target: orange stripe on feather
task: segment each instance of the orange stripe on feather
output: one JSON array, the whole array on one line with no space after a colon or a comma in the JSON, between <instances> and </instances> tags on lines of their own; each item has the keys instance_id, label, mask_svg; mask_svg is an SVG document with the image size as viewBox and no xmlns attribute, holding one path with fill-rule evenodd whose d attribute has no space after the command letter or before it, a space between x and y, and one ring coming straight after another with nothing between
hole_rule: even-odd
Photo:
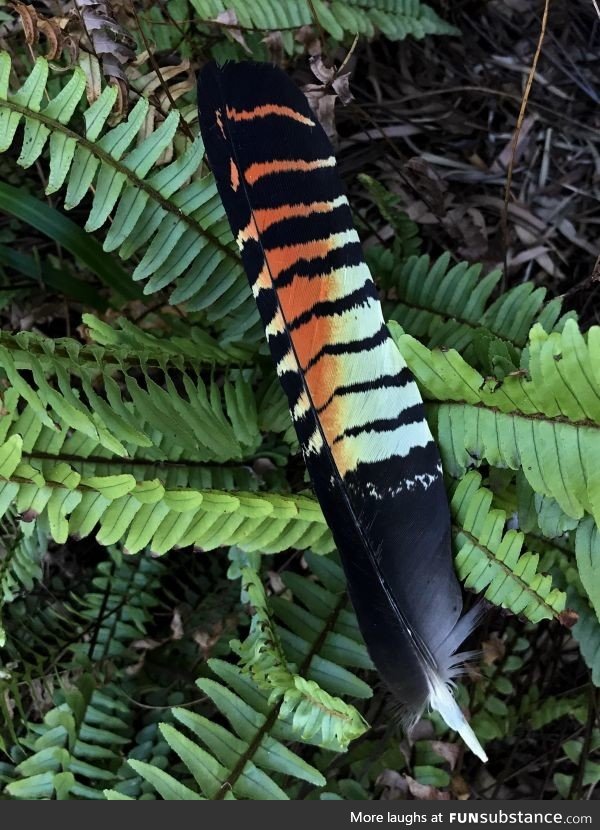
<instances>
[{"instance_id":1,"label":"orange stripe on feather","mask_svg":"<svg viewBox=\"0 0 600 830\"><path fill-rule=\"evenodd\" d=\"M323 257L332 250L335 246L331 239L325 239L321 240L313 240L306 242L274 248L264 252L268 266L274 280L284 271L292 267L300 260L312 260L318 258Z\"/></svg>"},{"instance_id":2,"label":"orange stripe on feather","mask_svg":"<svg viewBox=\"0 0 600 830\"><path fill-rule=\"evenodd\" d=\"M344 376L348 370L348 359L343 355L334 355L325 353L315 364L305 371L305 382L314 405L317 409L325 403L336 388L346 382ZM331 433L326 433L333 435L333 439L338 434L333 411L329 419L326 417L327 412L320 416L320 421L323 422L324 416ZM326 332L324 331L318 335L322 345L326 341ZM328 318L322 318L325 322Z\"/></svg>"},{"instance_id":3,"label":"orange stripe on feather","mask_svg":"<svg viewBox=\"0 0 600 830\"><path fill-rule=\"evenodd\" d=\"M320 301L327 298L327 282L322 279L309 279L301 277L297 277L289 284L278 289L278 298L289 326L300 316L313 308Z\"/></svg>"},{"instance_id":4,"label":"orange stripe on feather","mask_svg":"<svg viewBox=\"0 0 600 830\"><path fill-rule=\"evenodd\" d=\"M343 204L347 204L346 196L341 196L331 201L319 201L310 203L288 204L273 208L257 209L246 226L238 232L236 239L239 249L249 240L258 241L259 235L277 223L294 218L308 217L314 213L325 213L330 212Z\"/></svg>"},{"instance_id":5,"label":"orange stripe on feather","mask_svg":"<svg viewBox=\"0 0 600 830\"><path fill-rule=\"evenodd\" d=\"M239 171L233 159L230 159L230 183L232 188L234 192L238 189L240 181Z\"/></svg>"},{"instance_id":6,"label":"orange stripe on feather","mask_svg":"<svg viewBox=\"0 0 600 830\"><path fill-rule=\"evenodd\" d=\"M286 117L305 125L315 127L315 121L299 113L290 107L274 104L266 104L260 105L251 110L237 110L234 108L227 107L226 111L227 117L237 122L254 120L255 118L259 118L274 115Z\"/></svg>"},{"instance_id":7,"label":"orange stripe on feather","mask_svg":"<svg viewBox=\"0 0 600 830\"><path fill-rule=\"evenodd\" d=\"M304 370L314 356L320 351L324 344L329 342L331 323L329 318L315 318L308 324L291 333L292 342L300 365Z\"/></svg>"},{"instance_id":8,"label":"orange stripe on feather","mask_svg":"<svg viewBox=\"0 0 600 830\"><path fill-rule=\"evenodd\" d=\"M292 160L277 160L266 162L260 162L251 164L246 170L244 174L246 181L249 185L253 185L262 177L276 173L293 172L310 172L321 168L334 167L336 163L334 156L324 159L319 159L312 161L307 161L302 159Z\"/></svg>"},{"instance_id":9,"label":"orange stripe on feather","mask_svg":"<svg viewBox=\"0 0 600 830\"><path fill-rule=\"evenodd\" d=\"M249 240L258 241L259 233L253 216L251 218L247 225L239 231L236 238L236 243L241 251L245 244Z\"/></svg>"},{"instance_id":10,"label":"orange stripe on feather","mask_svg":"<svg viewBox=\"0 0 600 830\"><path fill-rule=\"evenodd\" d=\"M314 213L325 213L330 212L340 205L347 203L347 199L343 196L331 201L318 201L310 203L288 204L273 208L261 209L254 211L254 218L259 232L264 232L273 225L279 222L294 218L307 217Z\"/></svg>"},{"instance_id":11,"label":"orange stripe on feather","mask_svg":"<svg viewBox=\"0 0 600 830\"><path fill-rule=\"evenodd\" d=\"M217 109L216 112L216 122L221 132L223 138L226 140L227 138L224 130L224 126L222 120L222 116L221 109Z\"/></svg>"}]
</instances>

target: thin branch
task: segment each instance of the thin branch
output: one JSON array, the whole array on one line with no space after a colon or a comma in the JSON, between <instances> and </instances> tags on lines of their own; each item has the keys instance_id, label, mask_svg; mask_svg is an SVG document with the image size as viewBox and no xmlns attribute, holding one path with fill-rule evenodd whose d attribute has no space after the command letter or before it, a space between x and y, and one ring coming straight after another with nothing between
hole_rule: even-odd
<instances>
[{"instance_id":1,"label":"thin branch","mask_svg":"<svg viewBox=\"0 0 600 830\"><path fill-rule=\"evenodd\" d=\"M550 5L550 0L546 0L541 25L540 34L527 80L512 141L511 156L507 171L507 176L504 195L504 208L501 218L502 229L504 241L504 273L503 280L505 280L508 269L508 249L509 245L508 224L508 208L512 183L514 167L519 139L527 108L529 98L536 72L537 66L546 32Z\"/></svg>"}]
</instances>

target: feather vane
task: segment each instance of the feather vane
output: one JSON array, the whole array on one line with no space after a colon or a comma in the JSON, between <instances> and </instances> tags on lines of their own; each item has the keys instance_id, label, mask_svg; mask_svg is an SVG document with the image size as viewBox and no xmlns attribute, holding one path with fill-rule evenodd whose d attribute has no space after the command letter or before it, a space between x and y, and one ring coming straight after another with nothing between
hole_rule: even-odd
<instances>
[{"instance_id":1,"label":"feather vane","mask_svg":"<svg viewBox=\"0 0 600 830\"><path fill-rule=\"evenodd\" d=\"M485 754L454 699L451 687L465 657L456 652L476 622L477 612L462 616L462 596L453 566L450 543L450 519L439 454L426 420L420 393L385 324L375 284L366 265L330 144L303 95L282 71L268 64L230 63L221 68L209 63L199 76L198 97L200 124L208 158L259 309L279 379L284 389L313 486L341 554L350 596L369 652L382 677L403 707L408 726L429 706L437 710L482 760Z\"/></svg>"}]
</instances>

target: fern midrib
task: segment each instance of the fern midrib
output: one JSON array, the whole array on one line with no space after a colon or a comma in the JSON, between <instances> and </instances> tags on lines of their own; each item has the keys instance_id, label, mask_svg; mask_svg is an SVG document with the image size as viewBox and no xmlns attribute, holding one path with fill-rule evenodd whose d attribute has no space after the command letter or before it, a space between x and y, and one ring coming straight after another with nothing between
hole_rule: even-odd
<instances>
[{"instance_id":1,"label":"fern midrib","mask_svg":"<svg viewBox=\"0 0 600 830\"><path fill-rule=\"evenodd\" d=\"M116 569L116 565L114 560L111 562L110 573L100 607L96 616L88 649L88 658L91 662L95 650L102 625L101 620L105 616L113 586L113 581ZM120 618L120 612L124 606L126 600L129 599L129 591L135 575L133 567L128 574L129 580L125 591L122 595L124 602L118 606L112 615L113 619L110 628L110 632L104 644L103 656L99 660L106 659L116 628L117 623Z\"/></svg>"},{"instance_id":2,"label":"fern midrib","mask_svg":"<svg viewBox=\"0 0 600 830\"><path fill-rule=\"evenodd\" d=\"M255 734L247 749L240 757L227 779L227 783L231 789L242 773L247 762L251 760L260 747L264 738L269 735L279 715L284 700L282 696L268 714L264 722ZM334 627L340 613L348 601L345 592L340 595L340 599L327 619L320 633L315 639L299 669L298 674L303 677L308 670L313 657L318 654L325 641L326 636ZM227 791L224 783L213 800L223 800Z\"/></svg>"},{"instance_id":3,"label":"fern midrib","mask_svg":"<svg viewBox=\"0 0 600 830\"><path fill-rule=\"evenodd\" d=\"M2 527L3 538L2 543L4 550L4 554L0 559L0 587L2 586L5 579L11 568L13 562L18 554L18 547L23 535L19 530L11 540L9 533ZM0 611L5 603L3 597L3 591L0 591Z\"/></svg>"},{"instance_id":4,"label":"fern midrib","mask_svg":"<svg viewBox=\"0 0 600 830\"><path fill-rule=\"evenodd\" d=\"M456 315L447 315L439 311L406 299L401 297L391 298L386 295L385 301L391 303L396 308L400 305L404 305L407 309L412 310L421 311L431 315L437 319L442 324L450 320L471 329L474 333L478 331L490 331L494 336L503 341L510 344L520 351L524 348L526 341L520 342L507 337L491 328L486 327ZM395 319L392 315L389 319Z\"/></svg>"},{"instance_id":5,"label":"fern midrib","mask_svg":"<svg viewBox=\"0 0 600 830\"><path fill-rule=\"evenodd\" d=\"M239 262L239 258L234 251L220 241L190 216L186 214L147 182L139 177L123 163L115 159L94 142L89 140L57 121L7 99L1 99L0 108L6 108L45 125L52 132L60 132L74 140L103 162L112 167L125 177L134 187L145 192L167 212L175 215L199 235L205 238L227 256L235 262Z\"/></svg>"},{"instance_id":6,"label":"fern midrib","mask_svg":"<svg viewBox=\"0 0 600 830\"><path fill-rule=\"evenodd\" d=\"M522 578L516 574L500 560L496 556L491 550L484 545L471 533L463 527L453 523L452 528L457 536L460 533L467 537L468 541L475 547L482 552L489 561L495 563L506 575L519 584L523 591L530 595L535 602L545 608L555 620L559 618L559 613L548 604L544 599L522 580ZM521 556L526 555L522 553Z\"/></svg>"},{"instance_id":7,"label":"fern midrib","mask_svg":"<svg viewBox=\"0 0 600 830\"><path fill-rule=\"evenodd\" d=\"M125 346L113 346L85 345L72 354L57 341L53 341L53 348L50 353L46 352L41 344L32 340L25 348L13 336L0 331L0 346L13 354L17 370L30 369L29 355L33 355L50 363L55 359L61 362L72 375L74 368L80 368L79 363L89 364L89 368L101 373L104 365L120 368L138 367L142 368L147 364L152 368L161 369L165 367L180 371L185 366L197 368L199 363L214 365L216 361L193 356L165 353L157 349L156 352L140 350L140 354L132 354L130 349ZM174 365L175 361L179 361L179 365ZM18 364L19 359L23 365Z\"/></svg>"},{"instance_id":8,"label":"fern midrib","mask_svg":"<svg viewBox=\"0 0 600 830\"><path fill-rule=\"evenodd\" d=\"M258 453L254 456L236 461L217 461L207 462L190 460L182 461L142 459L112 456L108 457L91 455L86 457L62 453L54 454L30 451L21 453L24 460L33 460L63 462L77 464L93 463L118 467L128 466L154 467L169 469L220 469L224 467L232 469L246 467L259 457L264 457L265 453ZM10 479L2 479L18 482L19 478L11 475ZM49 487L54 482L47 482ZM85 489L83 484L80 489ZM24 483L32 483L28 481Z\"/></svg>"},{"instance_id":9,"label":"fern midrib","mask_svg":"<svg viewBox=\"0 0 600 830\"><path fill-rule=\"evenodd\" d=\"M425 398L425 402L428 408L441 407L468 407L486 410L499 415L503 415L509 417L516 417L532 421L563 424L577 428L583 427L598 430L600 429L600 424L589 420L572 420L565 416L548 416L542 413L524 413L518 410L505 411L499 408L480 402L474 403L463 400L442 400L431 398Z\"/></svg>"}]
</instances>

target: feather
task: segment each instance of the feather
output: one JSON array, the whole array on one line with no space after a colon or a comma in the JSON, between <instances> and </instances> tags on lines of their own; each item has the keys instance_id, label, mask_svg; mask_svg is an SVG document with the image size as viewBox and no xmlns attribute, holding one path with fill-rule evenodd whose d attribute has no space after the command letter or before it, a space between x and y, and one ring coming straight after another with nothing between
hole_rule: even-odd
<instances>
[{"instance_id":1,"label":"feather","mask_svg":"<svg viewBox=\"0 0 600 830\"><path fill-rule=\"evenodd\" d=\"M430 705L482 760L485 754L454 699L451 688L465 656L455 653L476 622L477 612L461 617L462 599L451 556L449 511L438 451L427 424L420 393L383 320L378 294L365 261L330 144L304 97L282 70L267 64L229 63L220 68L211 62L200 74L198 88L200 127L207 155L259 309L278 375L285 392L313 486L340 553L351 599L369 652L384 681L401 704L408 727Z\"/></svg>"}]
</instances>

